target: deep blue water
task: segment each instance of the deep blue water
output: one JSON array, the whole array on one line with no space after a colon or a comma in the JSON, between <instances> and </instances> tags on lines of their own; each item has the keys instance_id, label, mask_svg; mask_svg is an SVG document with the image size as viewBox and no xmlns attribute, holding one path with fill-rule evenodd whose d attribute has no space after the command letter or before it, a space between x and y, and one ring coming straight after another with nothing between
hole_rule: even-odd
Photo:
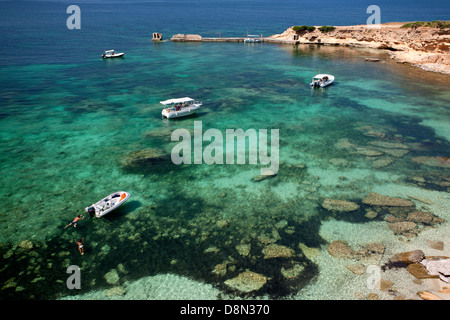
<instances>
[{"instance_id":1,"label":"deep blue water","mask_svg":"<svg viewBox=\"0 0 450 320\"><path fill-rule=\"evenodd\" d=\"M38 1L0 1L0 65L22 64L26 63L73 62L82 61L95 52L104 47L128 48L144 45L153 32L161 32L167 38L177 33L194 33L206 36L241 36L248 33L262 34L266 36L282 32L292 25L343 25L364 24L369 16L366 12L368 5L377 4L381 11L381 22L450 19L450 2L441 0L419 1L398 1L380 0L375 3L367 0L357 1L343 1L325 0L321 1L283 0L278 1L266 0L243 1L235 0L202 0L170 1L87 1L77 2L81 10L81 30L67 30L66 25L67 14L66 9L73 1L42 2Z\"/></svg>"}]
</instances>

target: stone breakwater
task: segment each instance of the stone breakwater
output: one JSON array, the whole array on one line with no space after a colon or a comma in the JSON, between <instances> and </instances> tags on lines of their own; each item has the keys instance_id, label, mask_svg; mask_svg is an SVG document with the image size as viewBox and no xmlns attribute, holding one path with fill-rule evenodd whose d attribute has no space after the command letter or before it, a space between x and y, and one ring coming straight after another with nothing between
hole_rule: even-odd
<instances>
[{"instance_id":1,"label":"stone breakwater","mask_svg":"<svg viewBox=\"0 0 450 320\"><path fill-rule=\"evenodd\" d=\"M409 63L424 70L442 73L450 75L450 29L443 29L428 27L406 28L401 27L405 23L384 23L377 28L369 25L341 26L336 26L334 30L322 33L317 26L314 31L306 31L296 32L292 26L281 34L277 34L264 39L265 42L280 42L298 44L339 45L372 48L384 50L388 52L392 59L400 63Z\"/></svg>"}]
</instances>

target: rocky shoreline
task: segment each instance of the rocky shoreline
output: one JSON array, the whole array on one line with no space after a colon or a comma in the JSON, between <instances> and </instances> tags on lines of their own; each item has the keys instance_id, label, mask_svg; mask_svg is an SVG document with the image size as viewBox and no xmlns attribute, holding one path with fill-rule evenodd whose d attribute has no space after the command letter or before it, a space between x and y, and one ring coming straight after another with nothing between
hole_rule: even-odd
<instances>
[{"instance_id":1,"label":"rocky shoreline","mask_svg":"<svg viewBox=\"0 0 450 320\"><path fill-rule=\"evenodd\" d=\"M400 22L389 22L378 26L370 25L338 26L331 27L330 31L324 32L320 31L318 26L311 27L300 31L294 31L294 25L282 33L262 38L262 42L293 44L324 45L335 45L376 49L386 51L396 63L409 64L427 71L450 75L450 28L441 29L427 26L403 27L406 23ZM244 42L244 37L218 37L214 38L206 37L196 34L174 34L170 40L176 42ZM380 62L378 58L366 57L367 62Z\"/></svg>"},{"instance_id":2,"label":"rocky shoreline","mask_svg":"<svg viewBox=\"0 0 450 320\"><path fill-rule=\"evenodd\" d=\"M337 26L333 30L326 32L321 32L316 26L314 31L302 30L304 31L294 31L292 26L281 34L276 34L264 39L265 42L278 42L297 44L339 45L380 49L385 51L395 60L400 63L407 63L425 70L450 75L450 28L443 29L427 27L401 28L405 23L396 22L380 24L378 28L371 25ZM375 58L374 62L379 61Z\"/></svg>"}]
</instances>

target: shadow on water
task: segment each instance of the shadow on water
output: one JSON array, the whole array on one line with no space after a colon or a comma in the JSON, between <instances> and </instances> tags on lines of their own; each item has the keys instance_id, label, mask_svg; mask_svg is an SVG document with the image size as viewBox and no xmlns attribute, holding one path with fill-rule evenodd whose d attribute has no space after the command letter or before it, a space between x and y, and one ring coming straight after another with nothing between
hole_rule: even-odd
<instances>
[{"instance_id":1,"label":"shadow on water","mask_svg":"<svg viewBox=\"0 0 450 320\"><path fill-rule=\"evenodd\" d=\"M129 201L112 212L104 217L107 220L116 220L121 219L127 215L142 207L142 203L141 202L136 200L131 200L133 201Z\"/></svg>"}]
</instances>

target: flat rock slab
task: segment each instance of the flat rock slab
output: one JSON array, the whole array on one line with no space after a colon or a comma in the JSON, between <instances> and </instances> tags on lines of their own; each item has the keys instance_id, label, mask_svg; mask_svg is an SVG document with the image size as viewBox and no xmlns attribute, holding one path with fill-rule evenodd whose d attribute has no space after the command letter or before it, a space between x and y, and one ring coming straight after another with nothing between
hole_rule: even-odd
<instances>
[{"instance_id":1,"label":"flat rock slab","mask_svg":"<svg viewBox=\"0 0 450 320\"><path fill-rule=\"evenodd\" d=\"M362 202L365 204L375 206L383 206L404 207L414 207L415 203L409 200L404 199L385 196L381 195L377 193L370 193Z\"/></svg>"},{"instance_id":2,"label":"flat rock slab","mask_svg":"<svg viewBox=\"0 0 450 320\"><path fill-rule=\"evenodd\" d=\"M354 211L359 209L361 207L356 203L352 202L343 200L329 199L328 198L323 201L322 206L324 208L331 211L349 212Z\"/></svg>"}]
</instances>

